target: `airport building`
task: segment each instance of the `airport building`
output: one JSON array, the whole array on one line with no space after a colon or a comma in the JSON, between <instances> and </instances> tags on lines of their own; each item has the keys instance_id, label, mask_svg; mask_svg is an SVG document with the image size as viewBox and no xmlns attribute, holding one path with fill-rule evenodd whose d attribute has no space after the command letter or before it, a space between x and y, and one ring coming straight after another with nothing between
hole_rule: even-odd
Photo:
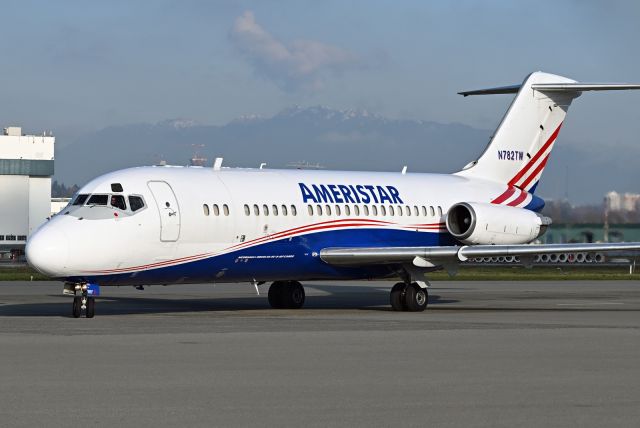
<instances>
[{"instance_id":1,"label":"airport building","mask_svg":"<svg viewBox=\"0 0 640 428\"><path fill-rule=\"evenodd\" d=\"M54 149L55 137L46 133L39 135L23 135L21 127L6 127L0 136L0 253L19 254L24 248L28 236L40 226L49 217L51 208L51 178L54 173Z\"/></svg>"}]
</instances>

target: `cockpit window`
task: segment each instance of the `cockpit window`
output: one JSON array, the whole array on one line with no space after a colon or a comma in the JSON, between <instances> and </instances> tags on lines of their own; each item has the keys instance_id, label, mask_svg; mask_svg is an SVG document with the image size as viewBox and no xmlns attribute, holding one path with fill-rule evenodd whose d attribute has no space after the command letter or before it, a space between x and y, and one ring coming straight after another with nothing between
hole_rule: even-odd
<instances>
[{"instance_id":1,"label":"cockpit window","mask_svg":"<svg viewBox=\"0 0 640 428\"><path fill-rule=\"evenodd\" d=\"M129 196L128 198L129 200L129 204L132 212L133 211L134 212L144 207L144 202L141 196Z\"/></svg>"},{"instance_id":2,"label":"cockpit window","mask_svg":"<svg viewBox=\"0 0 640 428\"><path fill-rule=\"evenodd\" d=\"M102 205L106 206L108 202L108 195L101 195L93 194L89 199L87 203L87 205Z\"/></svg>"},{"instance_id":3,"label":"cockpit window","mask_svg":"<svg viewBox=\"0 0 640 428\"><path fill-rule=\"evenodd\" d=\"M114 192L121 192L123 191L123 187L121 183L112 183L111 186L111 190Z\"/></svg>"},{"instance_id":4,"label":"cockpit window","mask_svg":"<svg viewBox=\"0 0 640 428\"><path fill-rule=\"evenodd\" d=\"M73 205L75 206L82 205L84 204L89 196L88 194L79 194L74 200L72 204Z\"/></svg>"},{"instance_id":5,"label":"cockpit window","mask_svg":"<svg viewBox=\"0 0 640 428\"><path fill-rule=\"evenodd\" d=\"M120 195L112 195L111 198L111 206L122 210L126 210L126 204L124 196Z\"/></svg>"}]
</instances>

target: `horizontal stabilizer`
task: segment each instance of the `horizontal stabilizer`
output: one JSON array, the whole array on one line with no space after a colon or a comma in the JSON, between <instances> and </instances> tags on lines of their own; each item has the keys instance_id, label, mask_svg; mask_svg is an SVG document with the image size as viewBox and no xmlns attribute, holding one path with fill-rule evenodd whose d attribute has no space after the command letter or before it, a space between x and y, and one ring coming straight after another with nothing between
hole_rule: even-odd
<instances>
[{"instance_id":1,"label":"horizontal stabilizer","mask_svg":"<svg viewBox=\"0 0 640 428\"><path fill-rule=\"evenodd\" d=\"M640 84L614 83L585 83L577 82L575 83L535 83L531 85L532 89L542 92L574 92L597 91L622 90L633 90L640 89ZM477 95L508 94L514 94L518 92L522 85L521 84L491 88L459 92L457 93L464 96Z\"/></svg>"},{"instance_id":2,"label":"horizontal stabilizer","mask_svg":"<svg viewBox=\"0 0 640 428\"><path fill-rule=\"evenodd\" d=\"M640 89L640 84L612 83L579 83L546 83L532 84L532 89L544 92L577 92L592 91L615 90L629 90Z\"/></svg>"}]
</instances>

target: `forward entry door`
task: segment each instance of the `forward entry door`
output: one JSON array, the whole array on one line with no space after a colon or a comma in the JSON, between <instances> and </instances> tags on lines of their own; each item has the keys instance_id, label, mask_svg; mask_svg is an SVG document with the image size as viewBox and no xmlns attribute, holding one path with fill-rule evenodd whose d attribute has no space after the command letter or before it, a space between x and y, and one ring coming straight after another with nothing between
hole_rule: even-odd
<instances>
[{"instance_id":1,"label":"forward entry door","mask_svg":"<svg viewBox=\"0 0 640 428\"><path fill-rule=\"evenodd\" d=\"M176 197L170 185L163 181L149 181L148 185L156 202L158 208L160 219L160 241L175 241L179 238L181 221L180 218L180 212Z\"/></svg>"}]
</instances>

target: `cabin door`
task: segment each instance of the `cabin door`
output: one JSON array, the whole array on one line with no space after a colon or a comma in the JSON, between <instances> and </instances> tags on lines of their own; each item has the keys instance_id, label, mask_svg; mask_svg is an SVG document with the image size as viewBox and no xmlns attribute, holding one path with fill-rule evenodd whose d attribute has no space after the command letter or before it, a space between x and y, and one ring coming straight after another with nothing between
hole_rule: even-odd
<instances>
[{"instance_id":1,"label":"cabin door","mask_svg":"<svg viewBox=\"0 0 640 428\"><path fill-rule=\"evenodd\" d=\"M180 216L180 211L176 197L171 187L167 182L161 181L149 181L148 186L152 193L158 208L160 219L160 241L175 241L179 238L181 221Z\"/></svg>"}]
</instances>

